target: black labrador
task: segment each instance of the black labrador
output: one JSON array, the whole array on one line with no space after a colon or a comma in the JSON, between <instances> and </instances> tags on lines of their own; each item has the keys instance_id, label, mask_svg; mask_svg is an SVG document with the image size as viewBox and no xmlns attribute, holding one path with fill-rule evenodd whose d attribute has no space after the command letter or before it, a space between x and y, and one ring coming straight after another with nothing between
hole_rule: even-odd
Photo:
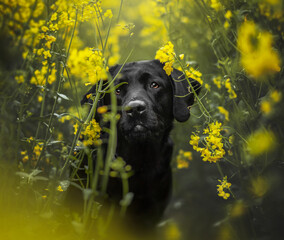
<instances>
[{"instance_id":1,"label":"black labrador","mask_svg":"<svg viewBox=\"0 0 284 240\"><path fill-rule=\"evenodd\" d=\"M117 126L117 141L116 156L123 158L124 161L131 166L134 174L129 179L129 191L134 194L133 200L127 210L127 216L131 223L141 226L148 227L154 226L161 218L170 198L172 185L172 175L170 163L172 155L173 145L169 135L172 128L174 119L180 122L186 121L190 115L190 107L194 102L194 94L182 72L175 69L169 77L163 69L163 65L157 60L152 60L148 61L141 61L128 63L123 66L117 65L108 69L113 78L117 75L114 85L118 85L122 83L128 83L119 86L116 90L117 105L121 106L120 119ZM121 182L115 179L110 179L107 192L110 197L121 199ZM198 94L200 90L200 85L197 81L190 79L191 85L196 93ZM110 105L110 96L106 95L99 102L99 106L106 105ZM82 104L90 102L86 95L96 92L94 86L84 97L81 102Z\"/></svg>"}]
</instances>

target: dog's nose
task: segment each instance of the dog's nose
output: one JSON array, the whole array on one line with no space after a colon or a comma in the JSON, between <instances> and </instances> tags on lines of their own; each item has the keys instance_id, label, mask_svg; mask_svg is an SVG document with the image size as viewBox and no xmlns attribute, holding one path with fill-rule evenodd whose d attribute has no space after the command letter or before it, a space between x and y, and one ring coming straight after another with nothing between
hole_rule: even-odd
<instances>
[{"instance_id":1,"label":"dog's nose","mask_svg":"<svg viewBox=\"0 0 284 240\"><path fill-rule=\"evenodd\" d=\"M144 101L138 100L133 100L135 101L130 101L126 106L125 112L126 110L127 115L132 117L134 115L141 115L144 111L145 113L146 107L146 105Z\"/></svg>"}]
</instances>

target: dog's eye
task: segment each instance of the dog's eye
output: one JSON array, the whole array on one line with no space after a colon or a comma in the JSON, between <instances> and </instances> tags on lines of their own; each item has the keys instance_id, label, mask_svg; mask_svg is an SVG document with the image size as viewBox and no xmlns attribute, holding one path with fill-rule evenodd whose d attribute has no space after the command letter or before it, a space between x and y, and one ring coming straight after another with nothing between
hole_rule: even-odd
<instances>
[{"instance_id":1,"label":"dog's eye","mask_svg":"<svg viewBox=\"0 0 284 240\"><path fill-rule=\"evenodd\" d=\"M152 87L150 88L155 88L155 89L159 88L159 86L156 82L152 82L150 86Z\"/></svg>"},{"instance_id":2,"label":"dog's eye","mask_svg":"<svg viewBox=\"0 0 284 240\"><path fill-rule=\"evenodd\" d=\"M119 88L116 89L116 93L118 96L121 92L121 89Z\"/></svg>"}]
</instances>

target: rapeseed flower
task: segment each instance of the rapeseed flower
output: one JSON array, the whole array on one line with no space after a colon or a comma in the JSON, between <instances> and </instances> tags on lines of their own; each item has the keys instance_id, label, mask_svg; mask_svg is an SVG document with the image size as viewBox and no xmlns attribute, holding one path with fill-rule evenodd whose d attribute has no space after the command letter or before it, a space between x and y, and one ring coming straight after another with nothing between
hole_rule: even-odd
<instances>
[{"instance_id":1,"label":"rapeseed flower","mask_svg":"<svg viewBox=\"0 0 284 240\"><path fill-rule=\"evenodd\" d=\"M177 167L178 169L187 168L189 167L189 161L193 160L192 159L192 152L188 151L186 151L180 150L178 155L177 158Z\"/></svg>"},{"instance_id":2,"label":"rapeseed flower","mask_svg":"<svg viewBox=\"0 0 284 240\"><path fill-rule=\"evenodd\" d=\"M215 11L219 11L223 8L221 3L217 0L211 0L211 5L210 3L211 9L212 7Z\"/></svg>"},{"instance_id":3,"label":"rapeseed flower","mask_svg":"<svg viewBox=\"0 0 284 240\"><path fill-rule=\"evenodd\" d=\"M280 101L282 97L282 93L276 90L274 90L270 93L270 97L274 103L276 103L280 102Z\"/></svg>"},{"instance_id":4,"label":"rapeseed flower","mask_svg":"<svg viewBox=\"0 0 284 240\"><path fill-rule=\"evenodd\" d=\"M277 52L273 48L273 39L271 34L263 31L259 31L255 23L251 21L245 21L241 26L238 31L238 39L237 43L241 53L241 63L247 73L254 77L256 79L263 79L264 75L275 73L280 71L280 59Z\"/></svg>"},{"instance_id":5,"label":"rapeseed flower","mask_svg":"<svg viewBox=\"0 0 284 240\"><path fill-rule=\"evenodd\" d=\"M40 69L42 70L35 70L34 75L30 80L30 82L31 84L44 86L46 83L46 78L48 82L50 84L51 84L56 81L56 75L57 71L55 68L49 69L48 66L44 66ZM51 66L54 67L54 65Z\"/></svg>"},{"instance_id":6,"label":"rapeseed flower","mask_svg":"<svg viewBox=\"0 0 284 240\"><path fill-rule=\"evenodd\" d=\"M24 81L24 76L22 75L17 75L19 76L15 76L15 79L18 84L24 83L25 79Z\"/></svg>"},{"instance_id":7,"label":"rapeseed flower","mask_svg":"<svg viewBox=\"0 0 284 240\"><path fill-rule=\"evenodd\" d=\"M251 180L251 185L250 189L254 196L259 197L260 197L264 196L267 192L269 188L269 185L267 179L263 177L259 176Z\"/></svg>"},{"instance_id":8,"label":"rapeseed flower","mask_svg":"<svg viewBox=\"0 0 284 240\"><path fill-rule=\"evenodd\" d=\"M263 114L266 115L270 114L272 112L273 108L276 103L280 102L282 96L281 92L277 91L278 90L273 90L269 95L265 97L265 99L261 101L260 105L260 109Z\"/></svg>"},{"instance_id":9,"label":"rapeseed flower","mask_svg":"<svg viewBox=\"0 0 284 240\"><path fill-rule=\"evenodd\" d=\"M214 77L213 80L213 82L217 87L219 90L222 86L222 82L221 79L222 81L221 76L217 76L219 77Z\"/></svg>"},{"instance_id":10,"label":"rapeseed flower","mask_svg":"<svg viewBox=\"0 0 284 240\"><path fill-rule=\"evenodd\" d=\"M57 188L57 191L62 192L64 191L61 185L60 184Z\"/></svg>"},{"instance_id":11,"label":"rapeseed flower","mask_svg":"<svg viewBox=\"0 0 284 240\"><path fill-rule=\"evenodd\" d=\"M160 62L165 64L163 69L165 70L167 75L170 75L173 70L173 66L175 57L176 55L174 51L174 45L169 41L168 43L159 49L156 53L155 59L158 59Z\"/></svg>"},{"instance_id":12,"label":"rapeseed flower","mask_svg":"<svg viewBox=\"0 0 284 240\"><path fill-rule=\"evenodd\" d=\"M262 129L260 129L250 135L247 140L247 147L248 151L251 155L258 156L271 151L274 149L277 143L275 134L270 130Z\"/></svg>"},{"instance_id":13,"label":"rapeseed flower","mask_svg":"<svg viewBox=\"0 0 284 240\"><path fill-rule=\"evenodd\" d=\"M203 144L203 148L199 146L200 138L196 133L191 134L191 139L189 143L193 146L193 149L200 153L203 161L207 161L211 163L215 163L224 157L225 153L225 151L223 148L223 144L222 140L223 138L221 134L222 126L222 124L217 121L216 122L210 123L209 122L208 127L203 130L203 133L207 135L201 143Z\"/></svg>"},{"instance_id":14,"label":"rapeseed flower","mask_svg":"<svg viewBox=\"0 0 284 240\"><path fill-rule=\"evenodd\" d=\"M222 180L217 180L222 184L217 185L218 196L219 196L226 200L227 199L230 197L230 193L223 191L225 190L229 190L231 186L231 183L228 182L227 177L226 175Z\"/></svg>"},{"instance_id":15,"label":"rapeseed flower","mask_svg":"<svg viewBox=\"0 0 284 240\"><path fill-rule=\"evenodd\" d=\"M202 85L203 85L203 80L201 79L202 75L202 73L192 67L191 67L187 70L185 70L185 74L186 74L188 78L191 78L197 81Z\"/></svg>"},{"instance_id":16,"label":"rapeseed flower","mask_svg":"<svg viewBox=\"0 0 284 240\"><path fill-rule=\"evenodd\" d=\"M140 2L142 3L138 6L139 12L144 24L143 30L142 28L140 35L144 38L142 45L153 45L153 42L164 42L168 41L168 32L163 20L163 16L165 16L166 12L166 6L170 1L168 3L164 2L162 4L157 1L153 0L146 0ZM137 14L134 10L132 14Z\"/></svg>"},{"instance_id":17,"label":"rapeseed flower","mask_svg":"<svg viewBox=\"0 0 284 240\"><path fill-rule=\"evenodd\" d=\"M229 98L233 99L237 97L237 95L233 89L232 88L231 82L229 78L227 79L226 79L224 84L226 89L227 89L227 91L229 94Z\"/></svg>"},{"instance_id":18,"label":"rapeseed flower","mask_svg":"<svg viewBox=\"0 0 284 240\"><path fill-rule=\"evenodd\" d=\"M109 9L105 11L107 12L104 13L104 17L107 18L111 19L113 16L113 14L111 10Z\"/></svg>"},{"instance_id":19,"label":"rapeseed flower","mask_svg":"<svg viewBox=\"0 0 284 240\"><path fill-rule=\"evenodd\" d=\"M229 113L224 107L220 106L219 105L218 109L221 114L223 114L226 120L229 121Z\"/></svg>"},{"instance_id":20,"label":"rapeseed flower","mask_svg":"<svg viewBox=\"0 0 284 240\"><path fill-rule=\"evenodd\" d=\"M271 102L267 100L263 100L260 105L261 112L265 114L267 114L271 113L272 109L272 107Z\"/></svg>"},{"instance_id":21,"label":"rapeseed flower","mask_svg":"<svg viewBox=\"0 0 284 240\"><path fill-rule=\"evenodd\" d=\"M101 128L99 124L100 123L97 123L95 119L94 119L90 121L88 125L84 127L84 128L81 132L81 137L83 137L83 142L85 146L90 146L98 143L99 137L100 139Z\"/></svg>"},{"instance_id":22,"label":"rapeseed flower","mask_svg":"<svg viewBox=\"0 0 284 240\"><path fill-rule=\"evenodd\" d=\"M97 50L94 50L90 48L86 48L82 50L73 49L70 54L70 56L68 60L68 67L70 68L70 72L75 76L81 78L83 78L84 82L86 82L92 84L92 85L97 83L100 79L107 79L107 70L105 66L105 60L103 56L102 55L101 51Z\"/></svg>"}]
</instances>

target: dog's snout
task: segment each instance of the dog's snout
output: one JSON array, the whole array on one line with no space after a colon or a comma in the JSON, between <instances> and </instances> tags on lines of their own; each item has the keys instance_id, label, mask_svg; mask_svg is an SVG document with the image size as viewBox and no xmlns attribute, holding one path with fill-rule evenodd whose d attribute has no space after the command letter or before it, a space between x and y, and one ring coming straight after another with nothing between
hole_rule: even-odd
<instances>
[{"instance_id":1,"label":"dog's snout","mask_svg":"<svg viewBox=\"0 0 284 240\"><path fill-rule=\"evenodd\" d=\"M126 109L125 110L128 116L139 115L141 115L144 111L145 113L146 107L146 105L144 101L138 100L133 100L135 101L131 101L126 105Z\"/></svg>"}]
</instances>

